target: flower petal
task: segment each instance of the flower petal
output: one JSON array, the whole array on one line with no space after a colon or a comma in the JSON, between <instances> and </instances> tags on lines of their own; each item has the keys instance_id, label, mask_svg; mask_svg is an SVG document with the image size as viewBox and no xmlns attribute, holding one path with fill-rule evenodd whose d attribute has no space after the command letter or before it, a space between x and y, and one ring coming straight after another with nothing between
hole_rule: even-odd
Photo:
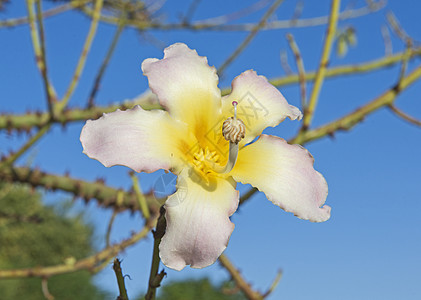
<instances>
[{"instance_id":1,"label":"flower petal","mask_svg":"<svg viewBox=\"0 0 421 300\"><path fill-rule=\"evenodd\" d=\"M204 136L220 115L221 109L221 95L218 86L218 78L215 68L208 65L206 57L200 57L195 50L191 50L185 44L177 43L170 46L164 50L164 58L160 60L154 58L146 59L142 64L142 69L144 73L148 78L150 88L158 97L161 104L170 114L174 118L184 122L190 126L194 134L198 137Z\"/></svg>"},{"instance_id":2,"label":"flower petal","mask_svg":"<svg viewBox=\"0 0 421 300\"><path fill-rule=\"evenodd\" d=\"M194 268L202 268L213 264L225 249L234 227L229 218L237 209L239 200L239 194L233 186L234 182L219 178L215 178L210 184L206 185L187 170L183 170L177 181L177 191L169 197L165 205L167 226L165 234L160 243L159 251L162 262L168 267L179 271L189 264Z\"/></svg>"},{"instance_id":3,"label":"flower petal","mask_svg":"<svg viewBox=\"0 0 421 300\"><path fill-rule=\"evenodd\" d=\"M269 126L275 127L287 117L293 120L302 118L302 114L298 108L289 104L278 89L268 82L265 76L258 76L254 70L249 70L244 72L235 78L232 83L232 92L222 99L222 109L224 116L228 117L233 115L234 110L232 104L233 100L238 103L237 110L237 116L246 124L246 135L243 141L243 145L248 143L261 134L264 129Z\"/></svg>"},{"instance_id":4,"label":"flower petal","mask_svg":"<svg viewBox=\"0 0 421 300\"><path fill-rule=\"evenodd\" d=\"M327 184L323 176L313 168L314 159L306 149L299 145L291 145L281 138L267 135L261 135L259 139L254 143L242 148L239 152L238 159L234 168L230 174L235 180L246 184L249 183L265 193L268 199L286 211L294 213L297 217L315 222L321 222L329 220L331 207L323 205L327 196L328 190Z\"/></svg>"},{"instance_id":5,"label":"flower petal","mask_svg":"<svg viewBox=\"0 0 421 300\"><path fill-rule=\"evenodd\" d=\"M88 120L82 130L80 138L83 148L83 152L91 158L95 159L101 162L104 166L109 167L115 165L124 165L138 172L153 172L160 169L169 169L175 167L179 164L183 154L189 148L187 140L189 136L185 125L170 118L167 112L160 110L145 111L139 106L135 106L134 108L126 111L122 111L118 110L109 114L105 114L97 120Z\"/></svg>"}]
</instances>

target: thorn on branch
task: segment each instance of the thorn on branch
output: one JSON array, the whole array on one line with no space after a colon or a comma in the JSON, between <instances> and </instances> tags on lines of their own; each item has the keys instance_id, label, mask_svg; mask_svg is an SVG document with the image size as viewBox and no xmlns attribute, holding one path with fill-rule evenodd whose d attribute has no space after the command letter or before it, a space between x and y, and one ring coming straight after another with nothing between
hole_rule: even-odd
<instances>
[{"instance_id":1,"label":"thorn on branch","mask_svg":"<svg viewBox=\"0 0 421 300\"><path fill-rule=\"evenodd\" d=\"M163 279L167 274L163 268L160 273L157 274L154 278L151 283L151 285L153 288L157 288L160 287L160 284Z\"/></svg>"}]
</instances>

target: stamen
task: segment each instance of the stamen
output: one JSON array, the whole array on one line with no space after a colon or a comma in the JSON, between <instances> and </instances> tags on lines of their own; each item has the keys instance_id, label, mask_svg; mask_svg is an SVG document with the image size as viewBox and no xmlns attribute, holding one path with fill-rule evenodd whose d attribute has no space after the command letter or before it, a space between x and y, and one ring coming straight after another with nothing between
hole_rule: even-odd
<instances>
[{"instance_id":1,"label":"stamen","mask_svg":"<svg viewBox=\"0 0 421 300\"><path fill-rule=\"evenodd\" d=\"M224 121L222 128L222 133L225 139L229 141L229 155L227 164L222 167L213 168L215 172L223 174L229 173L233 168L236 162L238 154L239 148L238 144L245 136L245 124L241 119L237 119L237 108L238 102L233 100L232 104L234 107L234 117L231 117Z\"/></svg>"}]
</instances>

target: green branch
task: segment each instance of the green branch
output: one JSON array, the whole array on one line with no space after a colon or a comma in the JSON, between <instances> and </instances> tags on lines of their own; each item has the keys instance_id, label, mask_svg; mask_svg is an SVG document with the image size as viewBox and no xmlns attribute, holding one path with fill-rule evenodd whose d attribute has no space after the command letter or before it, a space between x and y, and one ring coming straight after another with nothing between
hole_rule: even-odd
<instances>
[{"instance_id":1,"label":"green branch","mask_svg":"<svg viewBox=\"0 0 421 300\"><path fill-rule=\"evenodd\" d=\"M96 199L99 205L105 207L111 207L117 210L124 210L139 211L139 204L135 192L124 192L122 190L110 187L106 185L100 180L93 182L86 181L65 176L54 175L37 170L25 167L2 167L0 170L0 180L28 184L34 187L41 187L50 190L62 190L73 194L74 196L83 198L87 202L92 199ZM158 212L160 204L151 193L144 196L152 216ZM123 192L123 197L118 195Z\"/></svg>"},{"instance_id":2,"label":"green branch","mask_svg":"<svg viewBox=\"0 0 421 300\"><path fill-rule=\"evenodd\" d=\"M119 108L122 109L127 109L131 108L135 105L139 104L146 110L163 108L156 102L156 98L152 93L147 93L136 99L127 101L120 103L107 106L98 106L88 109L82 109L78 108L65 110L60 114L56 116L55 122L63 124L70 122L80 121L99 118L104 113L112 112ZM375 71L379 69L392 66L406 59L408 53L404 51L391 56L387 56L374 60L358 64L352 64L328 68L325 74L325 78L331 78L346 75L353 75ZM0 129L29 131L32 127L41 127L49 122L49 117L48 113L35 112L18 115L0 115ZM293 74L289 75L270 79L270 82L277 87L285 86L298 83L300 81L299 74ZM316 71L310 71L305 74L305 79L307 82L315 80ZM413 58L421 55L421 48L417 48L410 51L410 57ZM230 92L230 88L226 88L221 91L224 96Z\"/></svg>"},{"instance_id":3,"label":"green branch","mask_svg":"<svg viewBox=\"0 0 421 300\"><path fill-rule=\"evenodd\" d=\"M67 105L80 79L81 74L84 68L88 54L91 48L92 43L95 36L98 25L102 7L103 5L103 0L96 0L93 13L91 25L87 36L81 53L75 70L71 81L64 96L61 101L57 105L57 110L62 111Z\"/></svg>"},{"instance_id":4,"label":"green branch","mask_svg":"<svg viewBox=\"0 0 421 300\"><path fill-rule=\"evenodd\" d=\"M145 93L147 94L133 100L107 106L97 106L87 109L82 109L78 108L65 110L62 113L55 116L54 122L59 123L64 125L70 122L80 121L84 121L88 119L96 119L102 116L102 114L112 112L118 109L129 109L138 104L142 106L146 110L163 108L160 105L156 103L156 97L150 93ZM35 112L33 113L28 113L20 115L0 115L0 129L27 131L34 127L42 127L50 122L50 117L48 113Z\"/></svg>"},{"instance_id":5,"label":"green branch","mask_svg":"<svg viewBox=\"0 0 421 300\"><path fill-rule=\"evenodd\" d=\"M391 105L395 100L398 95L421 77L421 66L418 66L413 72L404 77L393 87L386 91L378 97L368 103L345 116L335 121L311 130L307 131L291 140L292 143L304 144L317 139L334 134L337 130L349 130L364 119L367 116L381 108Z\"/></svg>"},{"instance_id":6,"label":"green branch","mask_svg":"<svg viewBox=\"0 0 421 300\"><path fill-rule=\"evenodd\" d=\"M327 68L334 39L336 32L337 25L340 6L340 0L333 0L332 2L330 15L324 44L322 54L317 72L315 78L312 91L310 97L309 102L304 113L302 128L304 132L309 127L313 117L318 100L321 89L326 73Z\"/></svg>"}]
</instances>

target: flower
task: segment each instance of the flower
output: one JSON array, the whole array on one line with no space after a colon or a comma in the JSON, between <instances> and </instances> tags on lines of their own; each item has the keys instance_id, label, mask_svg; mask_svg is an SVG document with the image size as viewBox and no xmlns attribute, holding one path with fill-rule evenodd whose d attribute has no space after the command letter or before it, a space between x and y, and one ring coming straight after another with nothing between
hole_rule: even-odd
<instances>
[{"instance_id":1,"label":"flower","mask_svg":"<svg viewBox=\"0 0 421 300\"><path fill-rule=\"evenodd\" d=\"M225 249L235 225L228 218L238 209L239 193L235 188L237 182L253 185L265 194L269 200L286 211L294 213L297 217L315 222L325 222L330 216L330 206L324 205L328 189L324 177L313 168L314 159L308 151L299 145L291 145L279 137L261 134L267 126L276 126L288 116L291 120L301 119L302 115L298 108L288 104L282 94L263 77L249 69L234 79L231 93L221 98L216 69L208 65L206 57L202 57L182 43L177 43L165 49L163 59L146 59L142 65L143 72L148 78L150 87L165 110L144 111L139 105L129 110L109 113L94 121L88 120L82 130L80 138L85 154L107 166L124 165L138 172L153 172L160 169L170 170L178 176L176 192L168 197L165 204L167 227L159 247L161 260L169 268L180 270L189 265L194 268L202 268L213 264Z\"/></svg>"}]
</instances>

